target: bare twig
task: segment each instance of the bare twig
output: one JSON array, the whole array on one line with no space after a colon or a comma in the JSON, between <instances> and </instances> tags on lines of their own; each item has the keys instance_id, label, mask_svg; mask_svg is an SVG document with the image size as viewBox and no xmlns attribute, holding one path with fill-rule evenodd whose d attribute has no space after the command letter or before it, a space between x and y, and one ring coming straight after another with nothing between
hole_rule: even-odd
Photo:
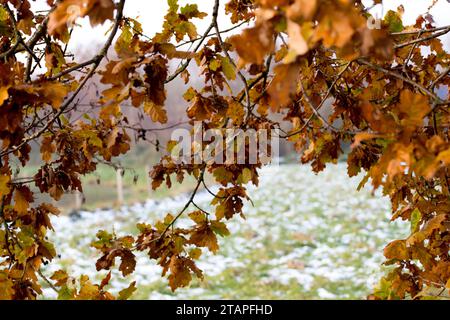
<instances>
[{"instance_id":1,"label":"bare twig","mask_svg":"<svg viewBox=\"0 0 450 320\"><path fill-rule=\"evenodd\" d=\"M395 49L399 49L404 47L416 44L423 42L425 42L444 35L450 32L450 27L448 27L439 32L426 37L417 39L404 43L395 45L394 47Z\"/></svg>"},{"instance_id":2,"label":"bare twig","mask_svg":"<svg viewBox=\"0 0 450 320\"><path fill-rule=\"evenodd\" d=\"M36 270L38 274L49 286L52 290L58 294L59 294L59 291L51 282L42 272L41 269L37 269L39 270Z\"/></svg>"},{"instance_id":3,"label":"bare twig","mask_svg":"<svg viewBox=\"0 0 450 320\"><path fill-rule=\"evenodd\" d=\"M397 73L374 64L366 60L361 58L356 61L360 64L365 65L373 69L395 78L399 79L415 87L420 90L425 94L432 98L435 102L435 106L449 104L449 101L444 101L431 91L422 85Z\"/></svg>"},{"instance_id":4,"label":"bare twig","mask_svg":"<svg viewBox=\"0 0 450 320\"><path fill-rule=\"evenodd\" d=\"M412 35L420 33L423 34L427 33L431 33L441 31L450 28L450 26L442 26L444 27L439 27L427 29L423 29L411 30L404 31L391 33L392 36L397 36Z\"/></svg>"},{"instance_id":5,"label":"bare twig","mask_svg":"<svg viewBox=\"0 0 450 320\"><path fill-rule=\"evenodd\" d=\"M249 23L250 20L246 20L234 26L227 29L221 30L220 33L221 34L227 33L237 29L245 24ZM197 38L192 40L186 41L177 45L176 48L177 48L193 43L202 39L204 37L199 37ZM207 35L206 38L209 38L214 36L217 34L214 32Z\"/></svg>"},{"instance_id":6,"label":"bare twig","mask_svg":"<svg viewBox=\"0 0 450 320\"><path fill-rule=\"evenodd\" d=\"M450 67L446 67L442 72L432 83L429 88L430 90L434 89L439 82L450 73Z\"/></svg>"},{"instance_id":7,"label":"bare twig","mask_svg":"<svg viewBox=\"0 0 450 320\"><path fill-rule=\"evenodd\" d=\"M188 58L181 66L175 73L168 77L168 78L165 82L166 84L172 81L176 78L182 73L186 70L192 60L192 58ZM213 28L213 24L210 24L206 31L197 45L194 49L193 52L197 52L200 48L203 43L212 29Z\"/></svg>"},{"instance_id":8,"label":"bare twig","mask_svg":"<svg viewBox=\"0 0 450 320\"><path fill-rule=\"evenodd\" d=\"M332 91L337 83L348 69L352 63L354 61L349 61L345 66L340 72L329 88L325 96L322 100L318 107L316 108L314 113L309 117L305 123L300 129L293 132L287 135L281 136L279 137L282 138L288 138L296 135L302 132L306 129L316 114L315 112L318 112L323 106L326 101L330 96L332 92Z\"/></svg>"}]
</instances>

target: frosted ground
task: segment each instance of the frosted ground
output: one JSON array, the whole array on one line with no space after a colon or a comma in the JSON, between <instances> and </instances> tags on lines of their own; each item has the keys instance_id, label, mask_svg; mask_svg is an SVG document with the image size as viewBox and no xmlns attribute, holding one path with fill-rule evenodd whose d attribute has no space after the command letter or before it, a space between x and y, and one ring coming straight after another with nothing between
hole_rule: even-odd
<instances>
[{"instance_id":1,"label":"frosted ground","mask_svg":"<svg viewBox=\"0 0 450 320\"><path fill-rule=\"evenodd\" d=\"M232 236L220 239L221 248L217 256L204 252L198 264L206 273L204 282L194 281L191 286L172 293L167 285L167 280L161 277L161 268L143 254L139 255L135 274L125 279L114 270L110 290L116 292L127 286L131 281L137 281L139 287L133 298L140 299L359 299L367 297L385 270L381 267L383 261L382 250L388 241L407 236L408 226L400 223L390 223L390 201L368 188L358 193L356 189L361 178L348 179L345 164L339 164L318 175L313 174L308 166L289 165L265 168L262 172L259 188L249 188L254 207L248 202L245 210L247 221L237 217L229 226ZM140 222L152 223L169 212L176 213L186 203L187 195L160 201L149 201L116 211L83 212L78 220L65 216L53 219L56 233L49 236L55 241L61 257L44 271L48 275L62 267L74 275L88 274L92 279L99 279L107 272L95 273L95 260L100 256L89 246L98 230L115 231L118 236L137 232L135 225ZM198 195L196 203L208 209L211 196L206 192ZM54 293L49 289L45 289L45 298L55 298Z\"/></svg>"}]
</instances>

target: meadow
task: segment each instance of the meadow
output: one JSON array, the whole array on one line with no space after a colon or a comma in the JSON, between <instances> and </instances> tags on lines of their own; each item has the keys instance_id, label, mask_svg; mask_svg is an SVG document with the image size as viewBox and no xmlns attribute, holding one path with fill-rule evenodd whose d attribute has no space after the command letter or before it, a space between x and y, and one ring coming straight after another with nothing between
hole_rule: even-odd
<instances>
[{"instance_id":1,"label":"meadow","mask_svg":"<svg viewBox=\"0 0 450 320\"><path fill-rule=\"evenodd\" d=\"M255 206L247 202L245 210L246 220L236 217L229 225L231 236L220 239L221 248L217 255L204 252L198 264L205 273L205 281L194 281L189 288L180 289L174 293L167 287L167 280L161 277L161 268L143 254L138 256L138 264L133 275L124 279L115 269L110 287L113 293L126 287L132 281L137 281L138 287L133 299L363 299L373 291L375 285L387 269L383 266L383 249L391 240L407 236L409 227L406 223L390 222L391 212L389 200L378 191L373 193L369 186L359 192L355 191L362 177L350 179L346 176L346 166L342 163L328 168L322 173L315 176L307 166L285 165L263 169L259 188L249 186L249 193ZM86 274L93 279L101 279L107 272L95 272L95 261L99 256L90 246L98 230L114 231L118 236L137 233L136 224L141 222L152 223L169 212L177 213L188 197L188 192L174 196L163 196L115 209L100 209L82 212L77 217L64 215L53 220L56 233L49 235L59 250L60 257L43 272L48 275L62 267L75 276ZM205 191L197 196L196 204L210 209L211 196ZM51 299L56 296L50 288L45 288L45 299ZM181 219L180 224L187 222Z\"/></svg>"}]
</instances>

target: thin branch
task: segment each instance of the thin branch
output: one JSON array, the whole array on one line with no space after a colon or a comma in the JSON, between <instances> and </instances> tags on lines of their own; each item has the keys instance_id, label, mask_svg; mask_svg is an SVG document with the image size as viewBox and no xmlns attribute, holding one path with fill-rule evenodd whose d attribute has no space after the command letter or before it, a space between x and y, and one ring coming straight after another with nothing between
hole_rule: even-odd
<instances>
[{"instance_id":1,"label":"thin branch","mask_svg":"<svg viewBox=\"0 0 450 320\"><path fill-rule=\"evenodd\" d=\"M203 209L193 201L192 200L192 205L202 212L208 216L212 215L211 214Z\"/></svg>"},{"instance_id":2,"label":"thin branch","mask_svg":"<svg viewBox=\"0 0 450 320\"><path fill-rule=\"evenodd\" d=\"M309 105L311 109L317 118L319 118L323 123L325 125L330 129L334 131L338 131L338 129L331 125L319 112L319 111L321 107L320 106L316 108L313 103L311 99L307 94L302 82L303 81L300 81L300 85L303 95L305 99Z\"/></svg>"},{"instance_id":3,"label":"thin branch","mask_svg":"<svg viewBox=\"0 0 450 320\"><path fill-rule=\"evenodd\" d=\"M446 27L448 28L443 29L443 31L437 33L426 37L413 40L405 43L399 44L394 46L395 49L398 49L415 44L428 41L439 37L444 35L450 32L450 27Z\"/></svg>"},{"instance_id":4,"label":"thin branch","mask_svg":"<svg viewBox=\"0 0 450 320\"><path fill-rule=\"evenodd\" d=\"M397 73L374 64L364 59L357 59L357 63L365 65L373 69L403 81L417 88L429 96L434 100L436 101L436 106L438 105L442 105L449 104L449 101L444 101L438 97L438 96L422 85Z\"/></svg>"},{"instance_id":5,"label":"thin branch","mask_svg":"<svg viewBox=\"0 0 450 320\"><path fill-rule=\"evenodd\" d=\"M318 107L315 109L317 113L320 109L321 109L326 101L330 96L332 92L332 91L337 83L348 69L352 63L353 61L348 62L338 75L329 88L325 96L322 100ZM309 117L305 123L300 129L293 132L289 134L284 136L280 136L280 138L284 138L285 139L296 135L302 132L306 129L316 114L314 113Z\"/></svg>"},{"instance_id":6,"label":"thin branch","mask_svg":"<svg viewBox=\"0 0 450 320\"><path fill-rule=\"evenodd\" d=\"M42 273L41 269L37 269L39 270L36 270L38 274L49 286L55 293L59 294L59 290L55 287L47 277Z\"/></svg>"},{"instance_id":7,"label":"thin branch","mask_svg":"<svg viewBox=\"0 0 450 320\"><path fill-rule=\"evenodd\" d=\"M439 27L427 29L423 29L411 30L404 31L391 33L392 36L415 35L413 34L423 33L421 34L437 32L443 30L450 28L450 26L442 26L444 27Z\"/></svg>"},{"instance_id":8,"label":"thin branch","mask_svg":"<svg viewBox=\"0 0 450 320\"><path fill-rule=\"evenodd\" d=\"M227 29L221 30L220 33L221 34L227 33L239 28L240 27L245 24L249 23L250 20L246 20L234 26ZM193 43L198 41L202 39L204 37L199 37L197 38L192 40L186 41L182 43L177 45L176 48L177 48ZM215 31L214 33L209 34L205 37L208 38L212 37L216 35Z\"/></svg>"},{"instance_id":9,"label":"thin branch","mask_svg":"<svg viewBox=\"0 0 450 320\"><path fill-rule=\"evenodd\" d=\"M197 181L197 184L188 201L183 208L173 220L166 228L159 238L157 239L162 239L167 232L186 211L189 207L190 205L194 203L195 196L196 196L204 178L204 175L206 168L203 168Z\"/></svg>"},{"instance_id":10,"label":"thin branch","mask_svg":"<svg viewBox=\"0 0 450 320\"><path fill-rule=\"evenodd\" d=\"M407 66L409 63L414 53L414 50L417 48L418 44L416 43L411 47L407 57L403 65L403 72L409 77L407 73L407 69L406 71ZM419 39L421 37L422 33L420 33L417 35L417 39Z\"/></svg>"},{"instance_id":11,"label":"thin branch","mask_svg":"<svg viewBox=\"0 0 450 320\"><path fill-rule=\"evenodd\" d=\"M192 58L188 58L178 69L175 73L168 77L168 78L165 82L166 84L172 81L176 78L182 73L186 70L192 60ZM213 24L211 23L210 25L193 51L194 53L198 51L205 40L212 29L213 28Z\"/></svg>"},{"instance_id":12,"label":"thin branch","mask_svg":"<svg viewBox=\"0 0 450 320\"><path fill-rule=\"evenodd\" d=\"M49 81L53 81L58 79L66 75L78 70L96 63L98 56L84 62L80 63L68 68L53 76L48 78Z\"/></svg>"},{"instance_id":13,"label":"thin branch","mask_svg":"<svg viewBox=\"0 0 450 320\"><path fill-rule=\"evenodd\" d=\"M439 82L450 73L450 67L447 67L447 68L443 70L441 74L433 81L429 88L430 88L430 90L434 89Z\"/></svg>"},{"instance_id":14,"label":"thin branch","mask_svg":"<svg viewBox=\"0 0 450 320\"><path fill-rule=\"evenodd\" d=\"M228 197L219 196L213 192L211 190L206 184L205 180L203 178L202 183L205 189L209 194L218 199L225 199Z\"/></svg>"},{"instance_id":15,"label":"thin branch","mask_svg":"<svg viewBox=\"0 0 450 320\"><path fill-rule=\"evenodd\" d=\"M219 4L220 6L220 0L215 0L215 4L213 16L213 22L214 28L216 31L216 35L218 39L221 46L223 52L229 60L230 62L237 71L237 73L244 85L244 89L247 100L247 107L249 112L250 112L251 104L251 99L248 86L247 80L245 76L243 74L237 67L234 61L226 48L220 32L218 22L217 23Z\"/></svg>"},{"instance_id":16,"label":"thin branch","mask_svg":"<svg viewBox=\"0 0 450 320\"><path fill-rule=\"evenodd\" d=\"M190 123L188 122L190 121L185 121L176 124L160 128L151 128L147 129L143 128L135 127L127 125L120 125L120 127L126 129L135 131L146 132L151 132L164 131L179 127L179 126Z\"/></svg>"}]
</instances>

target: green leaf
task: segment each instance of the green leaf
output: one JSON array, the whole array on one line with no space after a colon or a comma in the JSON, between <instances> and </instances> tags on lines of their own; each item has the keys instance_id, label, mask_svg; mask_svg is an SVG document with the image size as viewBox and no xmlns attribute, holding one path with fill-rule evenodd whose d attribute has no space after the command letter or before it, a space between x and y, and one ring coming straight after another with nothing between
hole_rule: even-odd
<instances>
[{"instance_id":1,"label":"green leaf","mask_svg":"<svg viewBox=\"0 0 450 320\"><path fill-rule=\"evenodd\" d=\"M67 285L65 285L59 289L58 294L58 300L65 300L63 301L72 300L74 297L74 292L70 289L69 289Z\"/></svg>"},{"instance_id":2,"label":"green leaf","mask_svg":"<svg viewBox=\"0 0 450 320\"><path fill-rule=\"evenodd\" d=\"M213 173L214 178L215 176L216 181L224 185L227 185L233 178L233 174L225 169L224 167L220 167L216 169L215 169Z\"/></svg>"},{"instance_id":3,"label":"green leaf","mask_svg":"<svg viewBox=\"0 0 450 320\"><path fill-rule=\"evenodd\" d=\"M130 18L127 18L128 21L133 23L133 29L134 31L139 33L143 33L143 29L142 24L138 21L134 19Z\"/></svg>"},{"instance_id":4,"label":"green leaf","mask_svg":"<svg viewBox=\"0 0 450 320\"><path fill-rule=\"evenodd\" d=\"M418 229L422 218L421 212L417 209L416 209L412 212L411 217L411 232L414 233L419 230Z\"/></svg>"},{"instance_id":5,"label":"green leaf","mask_svg":"<svg viewBox=\"0 0 450 320\"><path fill-rule=\"evenodd\" d=\"M229 57L221 57L222 71L225 76L228 80L235 80L236 78L236 70L234 66L228 58Z\"/></svg>"},{"instance_id":6,"label":"green leaf","mask_svg":"<svg viewBox=\"0 0 450 320\"><path fill-rule=\"evenodd\" d=\"M191 250L190 249L189 256L190 258L194 260L198 260L202 254L202 250L199 248L195 248Z\"/></svg>"},{"instance_id":7,"label":"green leaf","mask_svg":"<svg viewBox=\"0 0 450 320\"><path fill-rule=\"evenodd\" d=\"M198 35L196 26L192 23L188 21L181 21L174 26L174 30L176 34L177 41L181 41L185 35L188 35L190 39L191 40L195 39Z\"/></svg>"},{"instance_id":8,"label":"green leaf","mask_svg":"<svg viewBox=\"0 0 450 320\"><path fill-rule=\"evenodd\" d=\"M178 5L178 0L168 0L169 10L171 12L177 12L179 6Z\"/></svg>"},{"instance_id":9,"label":"green leaf","mask_svg":"<svg viewBox=\"0 0 450 320\"><path fill-rule=\"evenodd\" d=\"M211 61L209 65L209 69L212 71L217 71L221 66L221 61L216 59L215 59Z\"/></svg>"},{"instance_id":10,"label":"green leaf","mask_svg":"<svg viewBox=\"0 0 450 320\"><path fill-rule=\"evenodd\" d=\"M404 30L404 28L402 20L400 16L397 12L390 10L386 15L384 20L385 22L389 27L389 31L392 33L396 32L400 32Z\"/></svg>"},{"instance_id":11,"label":"green leaf","mask_svg":"<svg viewBox=\"0 0 450 320\"><path fill-rule=\"evenodd\" d=\"M136 282L134 281L135 282L131 283L129 287L120 291L118 299L121 300L128 300L133 294L137 289L136 286Z\"/></svg>"},{"instance_id":12,"label":"green leaf","mask_svg":"<svg viewBox=\"0 0 450 320\"><path fill-rule=\"evenodd\" d=\"M252 179L252 171L250 169L246 168L244 168L241 175L240 175L238 180L239 180L240 183L245 185L245 184L249 183Z\"/></svg>"},{"instance_id":13,"label":"green leaf","mask_svg":"<svg viewBox=\"0 0 450 320\"><path fill-rule=\"evenodd\" d=\"M175 217L171 214L169 212L169 215L168 213L164 219L164 223L165 225L169 225L174 221Z\"/></svg>"},{"instance_id":14,"label":"green leaf","mask_svg":"<svg viewBox=\"0 0 450 320\"><path fill-rule=\"evenodd\" d=\"M51 242L43 241L41 243L46 250L47 250L49 255L50 255L49 259L55 257L56 255L56 250L54 246Z\"/></svg>"},{"instance_id":15,"label":"green leaf","mask_svg":"<svg viewBox=\"0 0 450 320\"><path fill-rule=\"evenodd\" d=\"M0 7L0 22L7 22L9 20L9 16L7 10L2 7Z\"/></svg>"},{"instance_id":16,"label":"green leaf","mask_svg":"<svg viewBox=\"0 0 450 320\"><path fill-rule=\"evenodd\" d=\"M280 19L279 19L275 25L275 30L278 32L285 32L287 28L287 21L285 17L284 17Z\"/></svg>"},{"instance_id":17,"label":"green leaf","mask_svg":"<svg viewBox=\"0 0 450 320\"><path fill-rule=\"evenodd\" d=\"M122 32L116 42L115 47L116 52L120 54L121 53L126 52L130 50L131 43L133 39L133 35L131 31L131 29L129 25L124 25L122 28Z\"/></svg>"},{"instance_id":18,"label":"green leaf","mask_svg":"<svg viewBox=\"0 0 450 320\"><path fill-rule=\"evenodd\" d=\"M227 227L225 223L218 221L212 221L210 226L212 231L217 234L221 236L221 237L225 237L230 235L230 232Z\"/></svg>"},{"instance_id":19,"label":"green leaf","mask_svg":"<svg viewBox=\"0 0 450 320\"><path fill-rule=\"evenodd\" d=\"M0 36L5 36L10 37L14 35L13 30L9 24L10 17L9 16L8 12L2 7L0 7Z\"/></svg>"},{"instance_id":20,"label":"green leaf","mask_svg":"<svg viewBox=\"0 0 450 320\"><path fill-rule=\"evenodd\" d=\"M392 282L384 277L380 280L380 281L375 291L375 296L381 299L389 299L392 295L392 289L391 291L392 286Z\"/></svg>"},{"instance_id":21,"label":"green leaf","mask_svg":"<svg viewBox=\"0 0 450 320\"><path fill-rule=\"evenodd\" d=\"M187 5L181 8L180 10L181 14L185 16L188 19L195 18L199 18L201 19L208 15L207 14L199 11L198 6L197 4L187 4Z\"/></svg>"}]
</instances>

